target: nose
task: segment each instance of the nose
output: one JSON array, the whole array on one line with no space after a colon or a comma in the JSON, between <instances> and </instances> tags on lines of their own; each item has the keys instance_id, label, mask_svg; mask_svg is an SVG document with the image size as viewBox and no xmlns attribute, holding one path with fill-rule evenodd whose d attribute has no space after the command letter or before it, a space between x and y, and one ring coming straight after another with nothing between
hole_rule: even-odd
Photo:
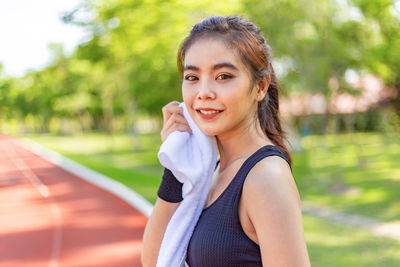
<instances>
[{"instance_id":1,"label":"nose","mask_svg":"<svg viewBox=\"0 0 400 267\"><path fill-rule=\"evenodd\" d=\"M197 98L201 100L211 99L215 99L216 93L215 95L215 91L211 88L213 88L211 83L207 81L203 80L198 89L198 91Z\"/></svg>"}]
</instances>

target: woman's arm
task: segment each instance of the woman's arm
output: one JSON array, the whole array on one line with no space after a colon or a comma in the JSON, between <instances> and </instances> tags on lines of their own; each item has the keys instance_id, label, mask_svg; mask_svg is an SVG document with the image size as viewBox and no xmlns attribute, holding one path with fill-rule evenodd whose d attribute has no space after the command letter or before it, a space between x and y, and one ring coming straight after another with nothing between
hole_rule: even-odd
<instances>
[{"instance_id":1,"label":"woman's arm","mask_svg":"<svg viewBox=\"0 0 400 267\"><path fill-rule=\"evenodd\" d=\"M310 264L304 236L301 208L299 194L289 167L285 160L277 156L271 156L264 159L254 166L247 176L243 189L243 196L244 206L248 216L254 227L260 247L263 266L280 266L278 267L291 266L308 267Z\"/></svg>"},{"instance_id":2,"label":"woman's arm","mask_svg":"<svg viewBox=\"0 0 400 267\"><path fill-rule=\"evenodd\" d=\"M142 242L142 247L141 262L144 267L151 267L156 266L159 251L168 223L181 202L175 203L181 199L174 197L171 202L167 201L159 197L156 202L152 213L146 225ZM179 102L173 101L162 108L163 118L163 128L160 134L163 143L171 133L177 130L180 131L185 131L192 133L187 121L186 120L183 115L183 109L179 107ZM165 171L164 174L161 186L167 187L167 190L159 190L159 196L165 197L167 192L174 194L180 190L171 190L177 188L181 189L179 182L175 181L172 172L169 176Z\"/></svg>"},{"instance_id":3,"label":"woman's arm","mask_svg":"<svg viewBox=\"0 0 400 267\"><path fill-rule=\"evenodd\" d=\"M148 221L145 229L142 243L142 247L141 262L144 267L151 267L156 266L159 251L164 234L167 226L173 214L176 210L180 203L176 203L168 202L160 198L158 198L156 202L152 213Z\"/></svg>"}]
</instances>

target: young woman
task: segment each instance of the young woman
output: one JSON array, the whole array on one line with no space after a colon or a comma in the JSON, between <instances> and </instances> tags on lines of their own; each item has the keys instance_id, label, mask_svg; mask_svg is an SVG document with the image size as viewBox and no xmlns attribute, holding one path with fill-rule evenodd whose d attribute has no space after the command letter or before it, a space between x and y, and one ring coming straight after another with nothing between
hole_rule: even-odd
<instances>
[{"instance_id":1,"label":"young woman","mask_svg":"<svg viewBox=\"0 0 400 267\"><path fill-rule=\"evenodd\" d=\"M191 266L310 266L303 230L302 219L299 195L291 171L291 157L285 145L285 135L281 127L279 116L278 86L275 74L271 64L270 48L256 25L238 16L213 16L203 20L194 26L189 35L180 46L178 53L178 69L183 74L182 93L183 99L190 115L198 126L205 134L216 136L220 159L214 173L211 187L204 208L195 228L188 246L186 262ZM181 201L181 184L166 170L159 191L159 196L145 230L143 241L142 262L144 266L155 266L162 239L168 222ZM192 132L187 123L177 102L171 102L163 108L164 124L161 134L162 142L175 130Z\"/></svg>"}]
</instances>

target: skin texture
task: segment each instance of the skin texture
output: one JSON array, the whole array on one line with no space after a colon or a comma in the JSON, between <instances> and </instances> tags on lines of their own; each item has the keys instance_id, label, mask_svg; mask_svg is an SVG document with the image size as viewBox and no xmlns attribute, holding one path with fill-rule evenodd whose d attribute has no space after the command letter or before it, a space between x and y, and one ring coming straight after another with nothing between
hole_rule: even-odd
<instances>
[{"instance_id":1,"label":"skin texture","mask_svg":"<svg viewBox=\"0 0 400 267\"><path fill-rule=\"evenodd\" d=\"M146 267L150 267L156 266L159 251L163 237L169 221L174 213L178 207L180 203L171 203L158 198L153 209L153 211L146 225L142 241L142 247L141 260L142 266Z\"/></svg>"},{"instance_id":2,"label":"skin texture","mask_svg":"<svg viewBox=\"0 0 400 267\"><path fill-rule=\"evenodd\" d=\"M257 102L264 98L270 82L269 76L253 85L248 69L234 50L228 48L220 39L203 38L195 42L186 52L182 88L183 99L190 115L202 131L206 134L216 136L220 157L220 163L214 174L210 190L204 207L210 206L223 192L232 180L235 174L247 158L261 147L272 143L261 130L256 116ZM255 165L246 178L239 202L239 220L246 235L260 246L263 266L310 266L304 237L299 196L291 171L286 161L280 157L271 156L265 158ZM171 102L163 108L164 126L161 135L163 142L173 130L190 131L177 102ZM222 111L212 119L205 119L198 113L202 107ZM168 213L168 218L160 219L160 223L149 228L148 232L158 231L164 233L165 229L163 225L167 223L173 213ZM153 258L146 266L155 266L156 254L152 254ZM160 244L152 244L154 250L158 252ZM162 239L162 235L158 233L161 237L154 238L155 242Z\"/></svg>"}]
</instances>

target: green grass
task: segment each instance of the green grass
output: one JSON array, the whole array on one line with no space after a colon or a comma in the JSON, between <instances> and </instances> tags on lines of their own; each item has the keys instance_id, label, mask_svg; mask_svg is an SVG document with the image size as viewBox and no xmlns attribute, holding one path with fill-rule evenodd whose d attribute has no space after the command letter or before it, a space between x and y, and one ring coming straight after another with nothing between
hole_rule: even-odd
<instances>
[{"instance_id":1,"label":"green grass","mask_svg":"<svg viewBox=\"0 0 400 267\"><path fill-rule=\"evenodd\" d=\"M294 159L293 171L302 199L358 214L385 221L395 221L400 219L400 206L398 197L400 190L400 143L399 139L386 137L378 134L364 134L327 136L309 136L302 139L305 151L293 155ZM157 152L161 143L159 135L146 135L138 136L93 134L76 136L31 135L27 137L80 163L123 183L143 196L153 204L156 199L156 195L163 169L158 162ZM305 215L303 217L307 244L312 266L399 266L400 258L400 242L384 238L377 238L367 231L345 226L336 225L320 219Z\"/></svg>"},{"instance_id":2,"label":"green grass","mask_svg":"<svg viewBox=\"0 0 400 267\"><path fill-rule=\"evenodd\" d=\"M361 230L356 228L332 224L324 220L306 215L303 215L303 219L306 241L311 263L313 267L325 267L360 266L364 267L369 266L383 267L390 266L399 266L400 260L400 242L384 238L379 238L374 236L366 230Z\"/></svg>"},{"instance_id":3,"label":"green grass","mask_svg":"<svg viewBox=\"0 0 400 267\"><path fill-rule=\"evenodd\" d=\"M400 138L371 133L358 133L353 135L347 134L332 136L309 136L302 139L305 151L294 155L294 161L293 170L302 199L318 204L327 205L346 212L360 214L383 221L400 221Z\"/></svg>"},{"instance_id":4,"label":"green grass","mask_svg":"<svg viewBox=\"0 0 400 267\"><path fill-rule=\"evenodd\" d=\"M123 169L115 167L112 164L113 161L107 162L103 157L103 161L100 165L97 157L92 158L92 157L85 156L73 154L63 154L73 160L79 163L97 171L118 181L139 193L147 200L154 204L157 198L157 190L160 183L161 182L160 177L162 176L162 172L155 174L152 173L150 174L132 169Z\"/></svg>"},{"instance_id":5,"label":"green grass","mask_svg":"<svg viewBox=\"0 0 400 267\"><path fill-rule=\"evenodd\" d=\"M293 171L302 199L318 204L327 205L346 212L360 214L383 221L400 221L400 138L374 133L358 133L329 136L311 136L303 137L302 141L305 151L294 154ZM160 181L162 170L157 158L157 152L161 143L159 134L138 136L122 135L111 136L99 133L92 133L78 136L33 135L29 138L59 152L72 159L109 176L127 185L153 203L156 198L156 191Z\"/></svg>"}]
</instances>

